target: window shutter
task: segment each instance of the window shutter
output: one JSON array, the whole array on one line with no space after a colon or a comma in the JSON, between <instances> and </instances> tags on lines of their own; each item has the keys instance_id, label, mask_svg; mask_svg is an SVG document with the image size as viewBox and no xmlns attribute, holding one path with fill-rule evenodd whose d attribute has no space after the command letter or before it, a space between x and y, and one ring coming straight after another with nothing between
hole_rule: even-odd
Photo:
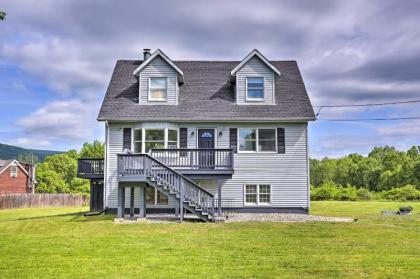
<instances>
[{"instance_id":1,"label":"window shutter","mask_svg":"<svg viewBox=\"0 0 420 279\"><path fill-rule=\"evenodd\" d=\"M180 148L187 148L187 128L180 128Z\"/></svg>"},{"instance_id":2,"label":"window shutter","mask_svg":"<svg viewBox=\"0 0 420 279\"><path fill-rule=\"evenodd\" d=\"M230 148L233 149L234 153L237 153L237 128L231 128L229 129L230 135Z\"/></svg>"},{"instance_id":3,"label":"window shutter","mask_svg":"<svg viewBox=\"0 0 420 279\"><path fill-rule=\"evenodd\" d=\"M123 152L126 149L131 151L131 128L124 128L123 131Z\"/></svg>"},{"instance_id":4,"label":"window shutter","mask_svg":"<svg viewBox=\"0 0 420 279\"><path fill-rule=\"evenodd\" d=\"M286 150L285 149L285 129L283 128L277 128L277 141L278 153L280 153L284 154Z\"/></svg>"}]
</instances>

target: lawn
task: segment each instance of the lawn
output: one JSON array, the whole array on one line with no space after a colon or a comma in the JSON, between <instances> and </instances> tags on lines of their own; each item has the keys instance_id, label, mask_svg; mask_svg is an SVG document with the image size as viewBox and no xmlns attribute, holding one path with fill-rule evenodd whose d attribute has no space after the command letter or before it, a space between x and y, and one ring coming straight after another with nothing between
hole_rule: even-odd
<instances>
[{"instance_id":1,"label":"lawn","mask_svg":"<svg viewBox=\"0 0 420 279\"><path fill-rule=\"evenodd\" d=\"M86 208L59 208L0 210L0 277L5 278L162 278L344 278L420 278L420 213L409 216L380 216L381 209L395 210L404 203L382 202L312 202L311 213L317 215L357 217L356 223L240 223L218 224L193 223L149 224L112 224L112 216L83 217L81 213ZM420 203L410 203L416 209L420 209Z\"/></svg>"}]
</instances>

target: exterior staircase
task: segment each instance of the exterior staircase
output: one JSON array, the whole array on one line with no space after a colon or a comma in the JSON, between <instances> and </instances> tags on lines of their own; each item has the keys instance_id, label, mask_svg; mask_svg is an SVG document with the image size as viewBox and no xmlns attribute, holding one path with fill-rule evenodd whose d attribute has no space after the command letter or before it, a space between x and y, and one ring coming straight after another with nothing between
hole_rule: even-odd
<instances>
[{"instance_id":1,"label":"exterior staircase","mask_svg":"<svg viewBox=\"0 0 420 279\"><path fill-rule=\"evenodd\" d=\"M198 217L205 222L214 222L216 215L214 195L202 188L194 182L170 167L151 156L147 154L120 154L118 162L118 176L127 179L143 180L153 187L167 195L174 197L179 204L179 208L180 220L183 221L184 208Z\"/></svg>"}]
</instances>

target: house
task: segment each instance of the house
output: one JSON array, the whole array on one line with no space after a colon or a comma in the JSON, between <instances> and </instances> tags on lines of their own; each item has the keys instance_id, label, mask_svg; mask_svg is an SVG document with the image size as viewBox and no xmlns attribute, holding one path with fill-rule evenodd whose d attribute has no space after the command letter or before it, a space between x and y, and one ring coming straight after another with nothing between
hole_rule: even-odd
<instances>
[{"instance_id":1,"label":"house","mask_svg":"<svg viewBox=\"0 0 420 279\"><path fill-rule=\"evenodd\" d=\"M30 193L34 190L35 178L35 173L34 166L24 163L19 162L16 160L0 160L0 194L17 194Z\"/></svg>"},{"instance_id":2,"label":"house","mask_svg":"<svg viewBox=\"0 0 420 279\"><path fill-rule=\"evenodd\" d=\"M152 53L145 48L143 60L121 60L117 62L98 117L105 124L106 156L103 165L87 160L79 160L79 177L89 178L94 175L93 181L99 185L103 183L100 203L111 211L116 210L120 219L126 214L144 216L147 212L173 211L182 221L184 210L193 213L205 221L213 221L226 209L247 212L308 212L309 206L308 122L316 119L296 61L270 61L257 50L253 50L241 61L173 61L160 49ZM92 191L98 191L93 184Z\"/></svg>"}]
</instances>

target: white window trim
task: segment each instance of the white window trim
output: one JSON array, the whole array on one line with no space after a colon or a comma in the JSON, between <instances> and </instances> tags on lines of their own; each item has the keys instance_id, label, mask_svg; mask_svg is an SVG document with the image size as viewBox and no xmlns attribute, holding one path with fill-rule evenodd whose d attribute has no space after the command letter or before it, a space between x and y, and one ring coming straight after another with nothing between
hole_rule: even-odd
<instances>
[{"instance_id":1,"label":"white window trim","mask_svg":"<svg viewBox=\"0 0 420 279\"><path fill-rule=\"evenodd\" d=\"M278 152L277 139L277 128L267 127L261 127L257 128L251 127L241 127L236 129L238 129L237 135L238 133L237 140L237 152L240 153L261 153L274 154ZM240 129L255 129L256 131L256 150L254 151L246 151L240 150L239 141L240 143ZM275 150L273 151L259 151L259 129L270 129L275 131Z\"/></svg>"},{"instance_id":2,"label":"white window trim","mask_svg":"<svg viewBox=\"0 0 420 279\"><path fill-rule=\"evenodd\" d=\"M168 96L168 84L169 86L168 77L166 76L153 76L148 78L148 101L155 102L167 102ZM165 78L166 80L166 98L159 99L155 99L151 97L151 79L153 78Z\"/></svg>"},{"instance_id":3,"label":"white window trim","mask_svg":"<svg viewBox=\"0 0 420 279\"><path fill-rule=\"evenodd\" d=\"M180 140L179 128L134 128L132 129L131 138L131 150L134 152L134 130L142 130L142 138L141 142L142 142L141 152L139 153L135 153L136 154L143 154L147 152L145 152L146 138L146 130L163 130L164 132L164 148L167 149L168 147L168 130L176 130L177 132L177 148L179 148Z\"/></svg>"},{"instance_id":4,"label":"white window trim","mask_svg":"<svg viewBox=\"0 0 420 279\"><path fill-rule=\"evenodd\" d=\"M263 102L266 100L265 83L265 77L263 76L246 76L245 81L245 100L249 102ZM263 80L263 98L249 98L248 95L248 78L262 78Z\"/></svg>"},{"instance_id":5,"label":"white window trim","mask_svg":"<svg viewBox=\"0 0 420 279\"><path fill-rule=\"evenodd\" d=\"M244 206L260 206L262 207L267 206L271 206L272 202L272 185L269 183L247 183L243 185L243 200ZM247 203L246 200L246 186L248 185L256 185L257 191L256 196L257 194L257 202L255 203ZM259 200L260 189L260 185L269 185L270 189L270 199L269 203L260 203Z\"/></svg>"},{"instance_id":6,"label":"white window trim","mask_svg":"<svg viewBox=\"0 0 420 279\"><path fill-rule=\"evenodd\" d=\"M10 168L10 177L12 177L16 178L18 175L18 166L16 165L11 165Z\"/></svg>"}]
</instances>

